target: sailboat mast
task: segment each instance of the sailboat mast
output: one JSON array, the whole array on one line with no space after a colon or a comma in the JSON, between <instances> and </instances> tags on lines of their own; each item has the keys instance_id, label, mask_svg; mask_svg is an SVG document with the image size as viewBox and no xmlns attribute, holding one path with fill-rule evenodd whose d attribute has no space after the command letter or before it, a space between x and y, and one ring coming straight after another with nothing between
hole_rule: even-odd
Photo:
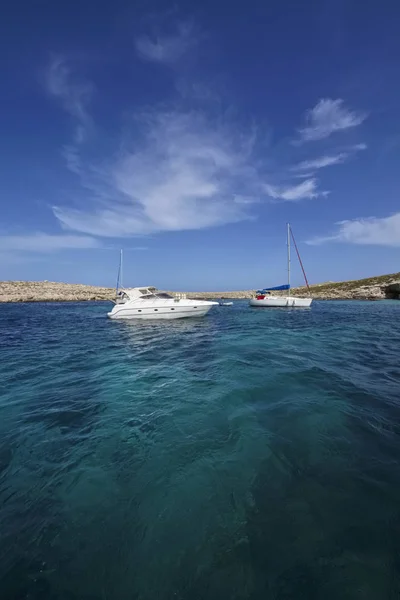
<instances>
[{"instance_id":1,"label":"sailboat mast","mask_svg":"<svg viewBox=\"0 0 400 600\"><path fill-rule=\"evenodd\" d=\"M289 284L288 294L290 297L290 268L291 264L290 249L290 225L291 224L287 223L287 260L288 280L288 286Z\"/></svg>"}]
</instances>

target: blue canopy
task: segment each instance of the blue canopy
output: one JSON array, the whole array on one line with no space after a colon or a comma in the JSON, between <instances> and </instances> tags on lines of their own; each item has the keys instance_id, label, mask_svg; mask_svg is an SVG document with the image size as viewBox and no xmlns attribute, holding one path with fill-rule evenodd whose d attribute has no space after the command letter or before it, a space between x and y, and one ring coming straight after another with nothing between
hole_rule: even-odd
<instances>
[{"instance_id":1,"label":"blue canopy","mask_svg":"<svg viewBox=\"0 0 400 600\"><path fill-rule=\"evenodd\" d=\"M288 290L290 289L290 285L286 284L286 285L277 286L275 287L265 288L262 290L256 292L262 294L269 291L281 291Z\"/></svg>"}]
</instances>

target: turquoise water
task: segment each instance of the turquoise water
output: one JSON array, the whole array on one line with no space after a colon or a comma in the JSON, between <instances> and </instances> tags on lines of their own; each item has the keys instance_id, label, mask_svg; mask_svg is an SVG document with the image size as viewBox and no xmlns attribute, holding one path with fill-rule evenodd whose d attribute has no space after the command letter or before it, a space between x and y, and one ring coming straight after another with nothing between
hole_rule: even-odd
<instances>
[{"instance_id":1,"label":"turquoise water","mask_svg":"<svg viewBox=\"0 0 400 600\"><path fill-rule=\"evenodd\" d=\"M311 310L249 309L246 302L236 302L232 308L216 307L205 319L170 322L111 322L104 317L108 304L46 304L0 305L1 346L0 455L0 600L143 600L204 599L297 600L398 599L400 592L400 302L316 302Z\"/></svg>"}]
</instances>

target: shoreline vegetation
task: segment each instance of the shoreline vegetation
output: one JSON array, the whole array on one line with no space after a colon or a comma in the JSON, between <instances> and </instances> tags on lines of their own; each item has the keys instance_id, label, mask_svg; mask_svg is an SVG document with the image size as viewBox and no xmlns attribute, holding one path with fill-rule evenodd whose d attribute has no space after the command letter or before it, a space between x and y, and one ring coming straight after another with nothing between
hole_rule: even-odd
<instances>
[{"instance_id":1,"label":"shoreline vegetation","mask_svg":"<svg viewBox=\"0 0 400 600\"><path fill-rule=\"evenodd\" d=\"M115 288L98 287L81 284L72 284L43 281L39 282L17 281L2 281L0 285L0 302L6 303L33 302L61 302L102 301L113 300L115 296ZM331 300L336 299L379 300L390 298L395 299L400 299L400 273L396 273L357 280L338 282L327 282L310 286L311 296L315 299ZM199 292L187 292L188 298L209 299L221 298L226 299L248 299L254 294L254 290L243 290L239 291ZM301 297L310 295L306 287L298 287L291 290L292 294Z\"/></svg>"}]
</instances>

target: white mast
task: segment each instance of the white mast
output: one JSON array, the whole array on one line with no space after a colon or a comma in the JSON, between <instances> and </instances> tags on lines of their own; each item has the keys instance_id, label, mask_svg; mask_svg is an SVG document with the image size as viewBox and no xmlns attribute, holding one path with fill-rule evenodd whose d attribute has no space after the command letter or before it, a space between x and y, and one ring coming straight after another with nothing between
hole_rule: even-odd
<instances>
[{"instance_id":1,"label":"white mast","mask_svg":"<svg viewBox=\"0 0 400 600\"><path fill-rule=\"evenodd\" d=\"M290 297L290 266L291 262L290 253L290 225L291 224L287 223L287 261L288 279L288 283L289 287L288 294Z\"/></svg>"},{"instance_id":2,"label":"white mast","mask_svg":"<svg viewBox=\"0 0 400 600\"><path fill-rule=\"evenodd\" d=\"M120 253L120 287L123 288L123 251L121 248Z\"/></svg>"}]
</instances>

